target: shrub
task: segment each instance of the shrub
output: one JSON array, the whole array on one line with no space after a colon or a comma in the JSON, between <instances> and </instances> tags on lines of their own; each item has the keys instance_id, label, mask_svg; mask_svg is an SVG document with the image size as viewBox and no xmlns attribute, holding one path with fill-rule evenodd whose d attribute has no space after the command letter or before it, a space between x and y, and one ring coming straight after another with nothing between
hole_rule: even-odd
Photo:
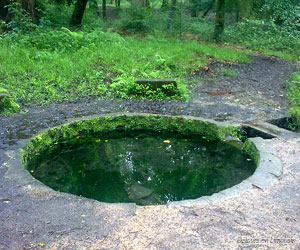
<instances>
[{"instance_id":1,"label":"shrub","mask_svg":"<svg viewBox=\"0 0 300 250\"><path fill-rule=\"evenodd\" d=\"M283 50L290 52L296 53L300 56L300 32L296 30L291 29L288 27L283 27L276 25L273 21L267 22L260 20L246 20L243 22L239 23L230 26L225 30L223 38L225 42L233 44L241 44L248 48L255 49Z\"/></svg>"},{"instance_id":2,"label":"shrub","mask_svg":"<svg viewBox=\"0 0 300 250\"><path fill-rule=\"evenodd\" d=\"M292 107L290 110L290 112L292 116L292 123L291 125L293 129L297 129L300 130L300 72L297 73L293 75L288 83L289 85L289 97L291 101L291 105Z\"/></svg>"},{"instance_id":3,"label":"shrub","mask_svg":"<svg viewBox=\"0 0 300 250\"><path fill-rule=\"evenodd\" d=\"M119 26L123 27L128 31L134 33L143 33L147 32L151 30L151 24L150 20L152 19L152 14L153 14L151 9L143 7L131 7L126 11L122 12L121 17L121 18L118 23Z\"/></svg>"}]
</instances>

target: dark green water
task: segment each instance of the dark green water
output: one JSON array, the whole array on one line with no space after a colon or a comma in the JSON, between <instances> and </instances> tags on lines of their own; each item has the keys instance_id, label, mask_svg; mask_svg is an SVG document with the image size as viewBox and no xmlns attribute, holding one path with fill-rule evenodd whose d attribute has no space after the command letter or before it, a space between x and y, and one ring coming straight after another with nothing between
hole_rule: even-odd
<instances>
[{"instance_id":1,"label":"dark green water","mask_svg":"<svg viewBox=\"0 0 300 250\"><path fill-rule=\"evenodd\" d=\"M168 138L164 137L152 137L145 135L134 136L130 137L104 140L92 137L82 139L78 138L79 143L71 146L67 143L63 143L52 152L42 154L40 159L29 170L33 176L52 188L59 191L75 194L105 202L134 202L140 205L161 204L172 201L197 198L204 195L209 195L237 184L252 174L256 168L252 159L241 151L236 143L210 142L197 139Z\"/></svg>"}]
</instances>

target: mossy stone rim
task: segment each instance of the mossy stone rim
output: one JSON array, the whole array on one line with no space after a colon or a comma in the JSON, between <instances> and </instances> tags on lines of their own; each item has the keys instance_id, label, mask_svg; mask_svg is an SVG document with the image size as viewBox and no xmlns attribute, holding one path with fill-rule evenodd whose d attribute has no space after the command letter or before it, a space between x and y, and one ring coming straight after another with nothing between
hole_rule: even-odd
<instances>
[{"instance_id":1,"label":"mossy stone rim","mask_svg":"<svg viewBox=\"0 0 300 250\"><path fill-rule=\"evenodd\" d=\"M119 113L97 116L93 116L70 120L70 121L62 125L48 129L30 139L20 141L19 146L21 150L17 150L9 152L11 160L7 163L10 167L7 174L12 177L19 180L23 185L30 183L31 189L46 190L53 190L31 176L25 168L29 158L36 154L45 147L62 139L72 138L83 132L88 132L107 133L121 126L126 129L142 129L147 128L156 131L167 129L171 132L175 132L185 134L195 134L205 136L209 139L214 140L224 140L227 136L240 137L241 130L239 126L207 119L197 118L199 117L161 115L134 113ZM263 143L271 147L266 140L253 138L255 139L248 139L244 144L243 148L256 162L257 168L253 175L239 184L215 194L198 198L193 200L174 201L167 204L168 207L204 205L211 204L218 200L223 200L238 195L255 187L264 189L273 184L276 178L272 172L276 172L277 175L282 173L282 168L276 160L277 167L272 167L268 166L270 159L274 159L275 155L267 152L262 154L259 149ZM269 151L274 152L271 148ZM261 183L267 183L266 185Z\"/></svg>"}]
</instances>

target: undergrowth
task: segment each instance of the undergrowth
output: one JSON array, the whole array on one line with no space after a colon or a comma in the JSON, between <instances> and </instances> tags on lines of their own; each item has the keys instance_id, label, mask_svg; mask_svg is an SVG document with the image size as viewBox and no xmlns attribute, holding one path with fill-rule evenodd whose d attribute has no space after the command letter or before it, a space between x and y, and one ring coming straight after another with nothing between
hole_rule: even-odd
<instances>
[{"instance_id":1,"label":"undergrowth","mask_svg":"<svg viewBox=\"0 0 300 250\"><path fill-rule=\"evenodd\" d=\"M252 52L235 49L238 47L261 51L265 54L274 55L288 59L296 60L300 58L300 32L291 28L294 22L278 25L278 17L268 20L243 20L237 23L226 23L223 42L227 47L213 44L214 18L191 18L184 8L178 9L171 21L169 11L160 11L156 8L139 10L127 7L120 10L115 17L104 22L94 10L90 9L85 12L83 24L79 29L72 29L68 27L69 20L73 10L66 5L48 4L41 17L39 25L26 24L26 22L14 23L13 32L0 35L0 87L7 89L14 100L24 105L37 104L42 105L55 102L70 101L89 98L145 98L154 100L165 99L174 99L189 100L189 76L204 66L211 60L238 62L251 62L247 55ZM176 78L178 88L172 96L165 95L166 91L143 88L135 83L135 78ZM299 80L291 80L290 97L293 104L291 111L294 117L300 117L299 106ZM235 76L236 72L228 72L223 75Z\"/></svg>"},{"instance_id":2,"label":"undergrowth","mask_svg":"<svg viewBox=\"0 0 300 250\"><path fill-rule=\"evenodd\" d=\"M43 104L54 102L68 101L89 97L113 98L184 99L188 99L188 89L185 77L191 72L205 65L211 57L217 60L225 60L239 62L246 62L250 59L240 51L211 44L199 43L195 41L183 41L177 38L169 38L149 36L145 38L129 37L123 37L115 33L103 32L99 29L91 32L77 31L71 31L67 28L55 29L44 29L38 28L33 31L25 33L13 33L0 38L0 87L6 88L14 99L23 104L30 104L34 103ZM177 80L179 90L175 96L169 97L165 95L163 91L142 91L135 83L135 78L173 78Z\"/></svg>"},{"instance_id":3,"label":"undergrowth","mask_svg":"<svg viewBox=\"0 0 300 250\"><path fill-rule=\"evenodd\" d=\"M300 131L300 71L293 75L288 83L289 85L289 98L291 101L291 107L290 112L292 116L292 118L291 129Z\"/></svg>"}]
</instances>

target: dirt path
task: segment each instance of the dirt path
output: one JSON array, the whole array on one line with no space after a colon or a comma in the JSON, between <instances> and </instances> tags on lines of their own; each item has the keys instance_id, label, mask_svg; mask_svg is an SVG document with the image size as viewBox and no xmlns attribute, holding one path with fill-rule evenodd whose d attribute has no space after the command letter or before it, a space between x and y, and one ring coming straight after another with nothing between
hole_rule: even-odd
<instances>
[{"instance_id":1,"label":"dirt path","mask_svg":"<svg viewBox=\"0 0 300 250\"><path fill-rule=\"evenodd\" d=\"M233 77L224 76L229 65L211 65L206 74L199 78L190 102L181 102L167 101L161 102L139 101L92 101L83 103L56 104L46 108L29 107L27 113L1 118L0 126L0 250L41 249L160 249L254 249L246 241L255 240L254 245L260 240L261 249L299 249L300 221L300 149L298 145L275 139L272 142L278 151L284 168L284 173L279 183L266 191L255 189L241 196L209 206L175 209L169 209L163 206L141 208L136 211L132 205L110 205L71 195L46 190L37 192L31 189L30 184L22 185L16 179L7 177L7 167L4 163L7 159L6 152L15 149L17 140L31 137L42 129L60 124L71 118L89 115L124 111L184 115L189 115L238 122L248 120L277 118L287 115L288 104L284 82L297 67L287 62L273 57L255 56L253 65L229 66L238 75ZM227 93L214 95L210 93L223 91ZM263 239L268 243L261 243Z\"/></svg>"}]
</instances>

